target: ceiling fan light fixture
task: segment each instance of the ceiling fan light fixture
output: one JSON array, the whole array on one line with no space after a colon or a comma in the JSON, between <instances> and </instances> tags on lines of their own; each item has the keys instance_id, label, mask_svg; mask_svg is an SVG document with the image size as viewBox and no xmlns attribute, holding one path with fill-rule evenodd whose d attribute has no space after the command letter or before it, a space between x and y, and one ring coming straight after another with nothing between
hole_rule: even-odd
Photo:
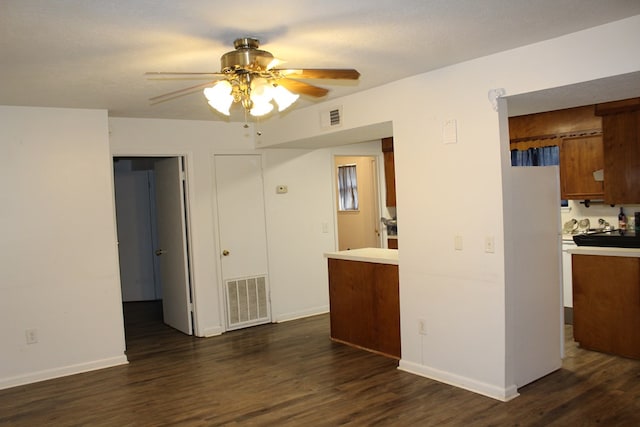
<instances>
[{"instance_id":1,"label":"ceiling fan light fixture","mask_svg":"<svg viewBox=\"0 0 640 427\"><path fill-rule=\"evenodd\" d=\"M273 93L272 95L273 88L272 84L265 78L257 77L259 78L254 78L251 82L251 92L250 99L255 103L266 103L270 102L273 98Z\"/></svg>"},{"instance_id":2,"label":"ceiling fan light fixture","mask_svg":"<svg viewBox=\"0 0 640 427\"><path fill-rule=\"evenodd\" d=\"M228 116L230 115L230 107L234 101L234 97L232 95L232 87L228 80L222 80L217 82L211 87L205 88L203 92L208 101L209 105L222 114Z\"/></svg>"},{"instance_id":3,"label":"ceiling fan light fixture","mask_svg":"<svg viewBox=\"0 0 640 427\"><path fill-rule=\"evenodd\" d=\"M257 102L253 101L253 107L251 108L250 113L253 116L262 116L269 113L273 110L274 107L272 103L267 101L268 102L261 101Z\"/></svg>"},{"instance_id":4,"label":"ceiling fan light fixture","mask_svg":"<svg viewBox=\"0 0 640 427\"><path fill-rule=\"evenodd\" d=\"M282 86L276 85L272 90L273 98L278 106L278 111L281 112L287 109L291 105L296 102L300 95L298 94L294 94Z\"/></svg>"},{"instance_id":5,"label":"ceiling fan light fixture","mask_svg":"<svg viewBox=\"0 0 640 427\"><path fill-rule=\"evenodd\" d=\"M217 72L149 72L144 74L155 76L159 75L178 76L184 75L186 79L198 76L209 79L213 76L216 80L192 86L150 98L151 103L163 102L179 96L185 95L207 86L204 90L204 94L210 106L222 115L230 116L230 107L235 103L239 103L243 107L245 114L249 113L254 116L260 116L270 113L277 104L279 113L284 111L299 99L299 93L309 96L319 98L327 95L328 90L296 79L340 79L357 80L361 74L354 69L286 69L274 68L283 62L275 57L269 52L258 49L259 40L251 37L245 37L234 40L234 50L221 56L221 70Z\"/></svg>"}]
</instances>

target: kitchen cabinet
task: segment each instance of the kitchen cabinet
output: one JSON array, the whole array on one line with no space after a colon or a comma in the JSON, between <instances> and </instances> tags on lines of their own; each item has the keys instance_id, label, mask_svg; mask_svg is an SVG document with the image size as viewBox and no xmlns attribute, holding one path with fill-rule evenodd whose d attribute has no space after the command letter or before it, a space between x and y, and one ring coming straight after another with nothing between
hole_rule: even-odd
<instances>
[{"instance_id":1,"label":"kitchen cabinet","mask_svg":"<svg viewBox=\"0 0 640 427\"><path fill-rule=\"evenodd\" d=\"M509 119L509 134L512 149L519 148L517 143L525 143L525 147L519 149L527 149L526 141L533 141L538 146L557 145L559 138L588 134L598 132L601 128L601 119L594 114L594 104L585 106L551 111L511 117Z\"/></svg>"},{"instance_id":2,"label":"kitchen cabinet","mask_svg":"<svg viewBox=\"0 0 640 427\"><path fill-rule=\"evenodd\" d=\"M624 100L596 105L596 114L602 117L604 156L604 199L607 204L635 204L640 203L640 98Z\"/></svg>"},{"instance_id":3,"label":"kitchen cabinet","mask_svg":"<svg viewBox=\"0 0 640 427\"><path fill-rule=\"evenodd\" d=\"M385 183L386 193L386 206L391 207L396 207L395 174L394 155L393 138L394 137L382 138L382 149L384 160Z\"/></svg>"},{"instance_id":4,"label":"kitchen cabinet","mask_svg":"<svg viewBox=\"0 0 640 427\"><path fill-rule=\"evenodd\" d=\"M515 150L524 150L549 146L558 146L560 155L560 173L561 195L562 199L572 199L576 200L589 199L595 199L602 200L604 196L604 186L602 181L595 181L593 172L604 168L602 130L602 119L595 115L595 105L585 106L519 116L509 118L510 149Z\"/></svg>"},{"instance_id":5,"label":"kitchen cabinet","mask_svg":"<svg viewBox=\"0 0 640 427\"><path fill-rule=\"evenodd\" d=\"M387 241L387 245L388 249L398 249L398 239L396 238L388 238Z\"/></svg>"},{"instance_id":6,"label":"kitchen cabinet","mask_svg":"<svg viewBox=\"0 0 640 427\"><path fill-rule=\"evenodd\" d=\"M560 170L561 198L566 200L585 199L604 199L604 186L602 181L596 181L592 172L604 169L603 140L601 135L591 135L565 138L560 143Z\"/></svg>"},{"instance_id":7,"label":"kitchen cabinet","mask_svg":"<svg viewBox=\"0 0 640 427\"><path fill-rule=\"evenodd\" d=\"M397 251L377 248L366 248L327 254L328 260L331 336L332 340L344 343L389 357L399 359L401 354L400 334L399 286ZM377 262L377 259L359 258L360 254L367 254L371 252L396 259L389 264L387 258Z\"/></svg>"},{"instance_id":8,"label":"kitchen cabinet","mask_svg":"<svg viewBox=\"0 0 640 427\"><path fill-rule=\"evenodd\" d=\"M573 327L574 339L584 348L636 359L640 359L640 257L588 255L572 254L573 312Z\"/></svg>"}]
</instances>

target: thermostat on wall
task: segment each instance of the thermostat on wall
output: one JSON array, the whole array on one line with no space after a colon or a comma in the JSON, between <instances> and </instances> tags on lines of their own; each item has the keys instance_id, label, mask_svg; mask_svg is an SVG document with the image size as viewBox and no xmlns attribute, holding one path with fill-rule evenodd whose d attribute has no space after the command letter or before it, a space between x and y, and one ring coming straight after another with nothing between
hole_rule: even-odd
<instances>
[{"instance_id":1,"label":"thermostat on wall","mask_svg":"<svg viewBox=\"0 0 640 427\"><path fill-rule=\"evenodd\" d=\"M288 188L287 185L277 185L276 189L276 193L279 194L284 194L288 192Z\"/></svg>"}]
</instances>

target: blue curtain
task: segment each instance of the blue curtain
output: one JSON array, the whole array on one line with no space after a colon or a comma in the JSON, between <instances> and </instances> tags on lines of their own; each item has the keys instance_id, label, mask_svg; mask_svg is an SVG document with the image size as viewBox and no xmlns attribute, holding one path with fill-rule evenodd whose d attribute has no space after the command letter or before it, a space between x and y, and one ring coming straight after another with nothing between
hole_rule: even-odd
<instances>
[{"instance_id":1,"label":"blue curtain","mask_svg":"<svg viewBox=\"0 0 640 427\"><path fill-rule=\"evenodd\" d=\"M546 146L548 147L530 148L527 150L511 150L511 162L512 166L540 166L559 165L559 146Z\"/></svg>"}]
</instances>

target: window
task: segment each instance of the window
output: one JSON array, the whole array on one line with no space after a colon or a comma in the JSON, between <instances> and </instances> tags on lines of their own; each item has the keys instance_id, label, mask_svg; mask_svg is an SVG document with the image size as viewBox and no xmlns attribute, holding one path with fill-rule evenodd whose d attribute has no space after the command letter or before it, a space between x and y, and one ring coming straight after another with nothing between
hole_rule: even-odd
<instances>
[{"instance_id":1,"label":"window","mask_svg":"<svg viewBox=\"0 0 640 427\"><path fill-rule=\"evenodd\" d=\"M355 163L350 165L342 165L338 166L338 178L339 200L339 210L344 211L358 210L358 195L357 184L356 167Z\"/></svg>"}]
</instances>

